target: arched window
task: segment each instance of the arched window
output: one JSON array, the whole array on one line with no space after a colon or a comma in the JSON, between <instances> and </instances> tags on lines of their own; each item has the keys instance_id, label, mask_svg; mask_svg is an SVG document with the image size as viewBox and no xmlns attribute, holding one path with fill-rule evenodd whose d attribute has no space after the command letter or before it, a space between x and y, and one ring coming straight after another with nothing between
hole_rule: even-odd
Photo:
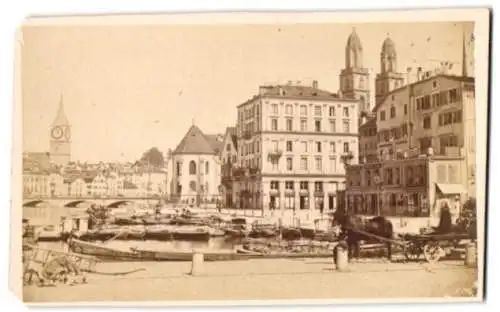
<instances>
[{"instance_id":1,"label":"arched window","mask_svg":"<svg viewBox=\"0 0 500 312\"><path fill-rule=\"evenodd\" d=\"M195 161L190 161L189 166L189 174L191 175L195 175L196 173L196 165Z\"/></svg>"},{"instance_id":2,"label":"arched window","mask_svg":"<svg viewBox=\"0 0 500 312\"><path fill-rule=\"evenodd\" d=\"M207 172L205 172L208 176L209 172L209 164L207 160L205 163L205 171Z\"/></svg>"}]
</instances>

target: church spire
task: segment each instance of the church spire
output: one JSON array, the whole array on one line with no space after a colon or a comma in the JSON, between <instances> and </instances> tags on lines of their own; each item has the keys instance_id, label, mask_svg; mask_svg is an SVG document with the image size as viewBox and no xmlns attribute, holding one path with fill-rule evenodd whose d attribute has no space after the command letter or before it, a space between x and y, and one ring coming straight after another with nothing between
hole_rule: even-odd
<instances>
[{"instance_id":1,"label":"church spire","mask_svg":"<svg viewBox=\"0 0 500 312\"><path fill-rule=\"evenodd\" d=\"M69 122L67 118L64 109L64 107L63 96L61 92L59 103L59 106L56 117L53 123L53 125L69 125Z\"/></svg>"},{"instance_id":2,"label":"church spire","mask_svg":"<svg viewBox=\"0 0 500 312\"><path fill-rule=\"evenodd\" d=\"M466 43L465 30L463 33L462 52L462 75L463 77L467 77L468 76L467 61L467 56Z\"/></svg>"}]
</instances>

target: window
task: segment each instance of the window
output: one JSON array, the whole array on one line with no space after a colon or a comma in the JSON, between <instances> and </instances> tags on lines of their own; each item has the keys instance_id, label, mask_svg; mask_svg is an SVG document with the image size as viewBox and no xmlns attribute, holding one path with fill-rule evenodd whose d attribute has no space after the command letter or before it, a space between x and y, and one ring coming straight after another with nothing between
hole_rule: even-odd
<instances>
[{"instance_id":1,"label":"window","mask_svg":"<svg viewBox=\"0 0 500 312\"><path fill-rule=\"evenodd\" d=\"M208 175L209 173L209 163L208 162L209 161L205 162L205 174Z\"/></svg>"},{"instance_id":2,"label":"window","mask_svg":"<svg viewBox=\"0 0 500 312\"><path fill-rule=\"evenodd\" d=\"M317 116L321 116L321 106L317 105L314 107L314 115Z\"/></svg>"},{"instance_id":3,"label":"window","mask_svg":"<svg viewBox=\"0 0 500 312\"><path fill-rule=\"evenodd\" d=\"M322 143L320 142L316 142L316 151L319 153L323 152L322 151Z\"/></svg>"},{"instance_id":4,"label":"window","mask_svg":"<svg viewBox=\"0 0 500 312\"><path fill-rule=\"evenodd\" d=\"M306 132L307 130L307 120L305 119L301 119L300 124L300 129L302 132Z\"/></svg>"},{"instance_id":5,"label":"window","mask_svg":"<svg viewBox=\"0 0 500 312\"><path fill-rule=\"evenodd\" d=\"M294 190L294 181L285 181L285 189L288 190Z\"/></svg>"},{"instance_id":6,"label":"window","mask_svg":"<svg viewBox=\"0 0 500 312\"><path fill-rule=\"evenodd\" d=\"M394 171L394 183L395 185L399 185L401 181L400 180L400 170L399 168L395 168Z\"/></svg>"},{"instance_id":7,"label":"window","mask_svg":"<svg viewBox=\"0 0 500 312\"><path fill-rule=\"evenodd\" d=\"M431 116L425 116L423 119L423 128L426 129L430 129L431 127Z\"/></svg>"},{"instance_id":8,"label":"window","mask_svg":"<svg viewBox=\"0 0 500 312\"><path fill-rule=\"evenodd\" d=\"M331 133L335 133L336 131L336 122L333 120L331 120L330 123L330 131Z\"/></svg>"},{"instance_id":9,"label":"window","mask_svg":"<svg viewBox=\"0 0 500 312\"><path fill-rule=\"evenodd\" d=\"M336 143L334 142L330 142L330 153L336 153Z\"/></svg>"},{"instance_id":10,"label":"window","mask_svg":"<svg viewBox=\"0 0 500 312\"><path fill-rule=\"evenodd\" d=\"M182 166L180 162L177 162L176 165L176 170L177 176L181 176L182 174Z\"/></svg>"},{"instance_id":11,"label":"window","mask_svg":"<svg viewBox=\"0 0 500 312\"><path fill-rule=\"evenodd\" d=\"M349 107L344 107L343 110L343 116L345 117L349 117Z\"/></svg>"},{"instance_id":12,"label":"window","mask_svg":"<svg viewBox=\"0 0 500 312\"><path fill-rule=\"evenodd\" d=\"M396 116L396 109L393 105L390 109L390 116L391 118L395 118Z\"/></svg>"},{"instance_id":13,"label":"window","mask_svg":"<svg viewBox=\"0 0 500 312\"><path fill-rule=\"evenodd\" d=\"M317 171L321 171L322 169L322 161L320 157L316 157L315 160L315 168Z\"/></svg>"},{"instance_id":14,"label":"window","mask_svg":"<svg viewBox=\"0 0 500 312\"><path fill-rule=\"evenodd\" d=\"M349 120L344 120L343 123L343 132L345 133L349 133L350 131L350 124Z\"/></svg>"},{"instance_id":15,"label":"window","mask_svg":"<svg viewBox=\"0 0 500 312\"><path fill-rule=\"evenodd\" d=\"M436 88L437 86L437 81L433 81L432 86L433 84L433 88Z\"/></svg>"},{"instance_id":16,"label":"window","mask_svg":"<svg viewBox=\"0 0 500 312\"><path fill-rule=\"evenodd\" d=\"M334 157L330 157L330 167L331 173L335 173L337 170L336 162L336 158Z\"/></svg>"},{"instance_id":17,"label":"window","mask_svg":"<svg viewBox=\"0 0 500 312\"><path fill-rule=\"evenodd\" d=\"M196 175L196 165L195 161L190 161L189 166L189 174L192 175Z\"/></svg>"},{"instance_id":18,"label":"window","mask_svg":"<svg viewBox=\"0 0 500 312\"><path fill-rule=\"evenodd\" d=\"M272 131L277 131L278 129L278 120L276 119L272 119L271 122L271 127Z\"/></svg>"},{"instance_id":19,"label":"window","mask_svg":"<svg viewBox=\"0 0 500 312\"><path fill-rule=\"evenodd\" d=\"M315 131L317 132L321 132L321 121L319 120L315 120Z\"/></svg>"},{"instance_id":20,"label":"window","mask_svg":"<svg viewBox=\"0 0 500 312\"><path fill-rule=\"evenodd\" d=\"M292 119L286 119L286 130L289 131L293 131L293 124Z\"/></svg>"},{"instance_id":21,"label":"window","mask_svg":"<svg viewBox=\"0 0 500 312\"><path fill-rule=\"evenodd\" d=\"M343 149L344 153L349 153L349 143L347 142L346 141L343 145Z\"/></svg>"},{"instance_id":22,"label":"window","mask_svg":"<svg viewBox=\"0 0 500 312\"><path fill-rule=\"evenodd\" d=\"M303 170L308 170L308 164L307 157L301 157L300 162L300 169Z\"/></svg>"},{"instance_id":23,"label":"window","mask_svg":"<svg viewBox=\"0 0 500 312\"><path fill-rule=\"evenodd\" d=\"M439 126L443 126L452 124L456 123L460 123L462 120L462 111L452 111L454 112L449 112L443 113L439 115Z\"/></svg>"},{"instance_id":24,"label":"window","mask_svg":"<svg viewBox=\"0 0 500 312\"><path fill-rule=\"evenodd\" d=\"M304 141L302 143L301 141L302 148L302 152L308 152L308 143Z\"/></svg>"},{"instance_id":25,"label":"window","mask_svg":"<svg viewBox=\"0 0 500 312\"><path fill-rule=\"evenodd\" d=\"M230 144L227 144L226 149L226 151L230 151L231 149L231 148Z\"/></svg>"},{"instance_id":26,"label":"window","mask_svg":"<svg viewBox=\"0 0 500 312\"><path fill-rule=\"evenodd\" d=\"M404 115L407 115L408 113L408 106L406 103L404 106Z\"/></svg>"},{"instance_id":27,"label":"window","mask_svg":"<svg viewBox=\"0 0 500 312\"><path fill-rule=\"evenodd\" d=\"M307 116L307 106L305 105L301 105L300 108L300 115L303 116Z\"/></svg>"},{"instance_id":28,"label":"window","mask_svg":"<svg viewBox=\"0 0 500 312\"><path fill-rule=\"evenodd\" d=\"M329 109L329 115L330 117L334 117L335 115L335 108L334 106L330 106Z\"/></svg>"},{"instance_id":29,"label":"window","mask_svg":"<svg viewBox=\"0 0 500 312\"><path fill-rule=\"evenodd\" d=\"M300 181L300 189L303 190L308 190L309 188L309 182L307 181Z\"/></svg>"},{"instance_id":30,"label":"window","mask_svg":"<svg viewBox=\"0 0 500 312\"><path fill-rule=\"evenodd\" d=\"M383 121L385 120L385 111L383 110L381 111L380 112L380 120Z\"/></svg>"},{"instance_id":31,"label":"window","mask_svg":"<svg viewBox=\"0 0 500 312\"><path fill-rule=\"evenodd\" d=\"M435 107L439 107L440 105L440 97L439 93L435 93L434 95L433 93L431 97L432 101L432 106Z\"/></svg>"},{"instance_id":32,"label":"window","mask_svg":"<svg viewBox=\"0 0 500 312\"><path fill-rule=\"evenodd\" d=\"M273 190L279 190L279 181L271 181L270 184L270 188Z\"/></svg>"},{"instance_id":33,"label":"window","mask_svg":"<svg viewBox=\"0 0 500 312\"><path fill-rule=\"evenodd\" d=\"M453 90L449 90L449 101L450 103L454 103L458 101L458 94L457 89L451 89Z\"/></svg>"},{"instance_id":34,"label":"window","mask_svg":"<svg viewBox=\"0 0 500 312\"><path fill-rule=\"evenodd\" d=\"M280 150L279 149L279 145L278 141L272 141L273 150L276 151Z\"/></svg>"},{"instance_id":35,"label":"window","mask_svg":"<svg viewBox=\"0 0 500 312\"><path fill-rule=\"evenodd\" d=\"M291 104L287 104L285 107L285 114L290 115L294 114L293 113L293 106Z\"/></svg>"},{"instance_id":36,"label":"window","mask_svg":"<svg viewBox=\"0 0 500 312\"><path fill-rule=\"evenodd\" d=\"M287 170L289 171L293 170L293 159L291 157L287 157L286 160Z\"/></svg>"},{"instance_id":37,"label":"window","mask_svg":"<svg viewBox=\"0 0 500 312\"><path fill-rule=\"evenodd\" d=\"M278 104L272 104L272 111L271 109L272 114L278 114Z\"/></svg>"},{"instance_id":38,"label":"window","mask_svg":"<svg viewBox=\"0 0 500 312\"><path fill-rule=\"evenodd\" d=\"M440 101L439 99L440 106L447 105L449 103L448 98L448 93L450 92L446 91L443 91L439 93Z\"/></svg>"},{"instance_id":39,"label":"window","mask_svg":"<svg viewBox=\"0 0 500 312\"><path fill-rule=\"evenodd\" d=\"M323 182L319 181L318 182L314 182L314 186L315 192L323 192Z\"/></svg>"},{"instance_id":40,"label":"window","mask_svg":"<svg viewBox=\"0 0 500 312\"><path fill-rule=\"evenodd\" d=\"M293 142L291 141L286 141L286 151L288 152L292 152L293 150Z\"/></svg>"}]
</instances>

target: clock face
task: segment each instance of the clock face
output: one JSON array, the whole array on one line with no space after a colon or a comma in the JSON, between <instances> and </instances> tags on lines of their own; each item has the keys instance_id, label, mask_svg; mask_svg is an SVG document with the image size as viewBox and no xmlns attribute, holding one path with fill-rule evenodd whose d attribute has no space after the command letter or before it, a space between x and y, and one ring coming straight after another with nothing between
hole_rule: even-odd
<instances>
[{"instance_id":1,"label":"clock face","mask_svg":"<svg viewBox=\"0 0 500 312\"><path fill-rule=\"evenodd\" d=\"M57 140L62 138L63 134L64 134L62 128L58 126L57 126L52 129L51 134L52 138Z\"/></svg>"}]
</instances>

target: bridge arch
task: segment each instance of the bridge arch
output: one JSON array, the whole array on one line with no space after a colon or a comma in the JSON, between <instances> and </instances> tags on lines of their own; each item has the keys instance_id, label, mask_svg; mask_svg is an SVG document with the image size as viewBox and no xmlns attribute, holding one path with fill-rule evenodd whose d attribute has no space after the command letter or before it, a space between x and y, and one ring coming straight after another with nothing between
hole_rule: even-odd
<instances>
[{"instance_id":1,"label":"bridge arch","mask_svg":"<svg viewBox=\"0 0 500 312\"><path fill-rule=\"evenodd\" d=\"M91 204L92 203L86 200L75 200L73 201L68 202L63 206L65 207L74 208L78 205L82 203L87 203Z\"/></svg>"},{"instance_id":2,"label":"bridge arch","mask_svg":"<svg viewBox=\"0 0 500 312\"><path fill-rule=\"evenodd\" d=\"M35 206L41 203L44 203L49 204L46 201L42 200L30 200L28 201L23 203L23 207L37 207Z\"/></svg>"},{"instance_id":3,"label":"bridge arch","mask_svg":"<svg viewBox=\"0 0 500 312\"><path fill-rule=\"evenodd\" d=\"M121 205L129 203L132 204L133 202L129 200L117 200L119 201L114 201L108 204L107 207L110 208L116 208L120 206Z\"/></svg>"}]
</instances>

